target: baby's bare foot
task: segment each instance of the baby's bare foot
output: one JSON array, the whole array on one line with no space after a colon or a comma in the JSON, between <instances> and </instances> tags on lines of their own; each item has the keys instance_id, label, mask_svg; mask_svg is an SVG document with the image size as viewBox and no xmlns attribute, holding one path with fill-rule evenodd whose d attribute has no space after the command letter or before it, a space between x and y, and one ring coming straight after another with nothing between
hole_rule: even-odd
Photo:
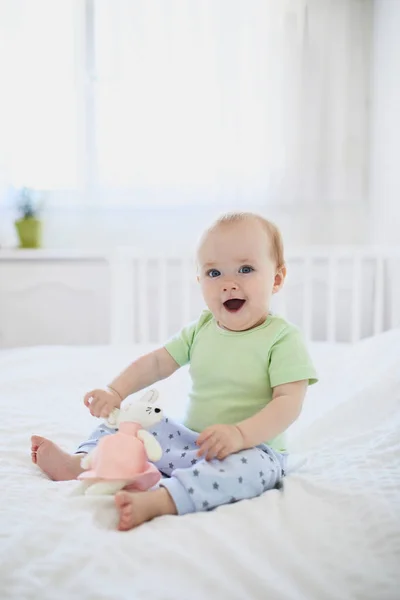
<instances>
[{"instance_id":1,"label":"baby's bare foot","mask_svg":"<svg viewBox=\"0 0 400 600\"><path fill-rule=\"evenodd\" d=\"M121 491L115 497L115 503L119 513L119 518L118 529L121 531L127 531L149 520L145 504L142 501L142 496L145 495L147 496L146 492L132 494L129 492Z\"/></svg>"},{"instance_id":2,"label":"baby's bare foot","mask_svg":"<svg viewBox=\"0 0 400 600\"><path fill-rule=\"evenodd\" d=\"M135 495L126 491L122 491L115 495L115 502L117 509L119 512L119 518L118 529L121 531L125 531L134 528L142 523L146 520L140 510L140 506L136 506L135 499Z\"/></svg>"},{"instance_id":3,"label":"baby's bare foot","mask_svg":"<svg viewBox=\"0 0 400 600\"><path fill-rule=\"evenodd\" d=\"M38 466L49 478L55 481L63 481L76 479L83 470L80 463L83 455L70 455L64 451L51 441L43 437L34 435L31 439L31 452L32 462Z\"/></svg>"},{"instance_id":4,"label":"baby's bare foot","mask_svg":"<svg viewBox=\"0 0 400 600\"><path fill-rule=\"evenodd\" d=\"M171 497L165 488L161 488L152 491L131 493L123 490L115 495L115 502L119 515L118 530L123 531L131 529L158 516L176 514L176 507Z\"/></svg>"}]
</instances>

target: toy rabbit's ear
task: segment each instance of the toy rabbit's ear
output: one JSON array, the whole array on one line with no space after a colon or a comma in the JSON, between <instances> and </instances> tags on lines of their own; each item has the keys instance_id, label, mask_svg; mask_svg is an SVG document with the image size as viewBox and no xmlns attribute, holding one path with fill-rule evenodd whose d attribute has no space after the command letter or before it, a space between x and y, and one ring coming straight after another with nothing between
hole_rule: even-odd
<instances>
[{"instance_id":1,"label":"toy rabbit's ear","mask_svg":"<svg viewBox=\"0 0 400 600\"><path fill-rule=\"evenodd\" d=\"M120 409L116 408L110 413L110 414L106 422L107 425L112 428L117 427L118 427L119 421L119 417Z\"/></svg>"},{"instance_id":2,"label":"toy rabbit's ear","mask_svg":"<svg viewBox=\"0 0 400 600\"><path fill-rule=\"evenodd\" d=\"M150 390L149 390L141 397L140 401L146 404L154 404L157 400L159 395L157 391L158 390L152 389Z\"/></svg>"}]
</instances>

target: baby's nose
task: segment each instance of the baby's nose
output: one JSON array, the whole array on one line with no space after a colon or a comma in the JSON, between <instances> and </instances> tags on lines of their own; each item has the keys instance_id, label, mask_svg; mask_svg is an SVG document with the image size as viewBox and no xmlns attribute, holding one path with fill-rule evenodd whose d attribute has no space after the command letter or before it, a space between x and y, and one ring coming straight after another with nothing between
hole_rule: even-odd
<instances>
[{"instance_id":1,"label":"baby's nose","mask_svg":"<svg viewBox=\"0 0 400 600\"><path fill-rule=\"evenodd\" d=\"M238 285L234 282L225 282L223 286L223 291L225 292L229 291L236 290L238 289Z\"/></svg>"}]
</instances>

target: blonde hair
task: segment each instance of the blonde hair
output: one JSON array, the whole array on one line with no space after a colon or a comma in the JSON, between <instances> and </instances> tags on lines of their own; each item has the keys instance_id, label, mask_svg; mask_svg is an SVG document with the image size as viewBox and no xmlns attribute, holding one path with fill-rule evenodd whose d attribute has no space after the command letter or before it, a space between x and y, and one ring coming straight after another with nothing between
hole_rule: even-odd
<instances>
[{"instance_id":1,"label":"blonde hair","mask_svg":"<svg viewBox=\"0 0 400 600\"><path fill-rule=\"evenodd\" d=\"M283 240L280 230L274 223L255 213L247 212L230 212L222 215L214 221L214 222L207 230L205 234L212 232L218 227L242 222L248 220L255 220L260 223L268 235L271 242L272 253L274 260L275 258L277 268L280 269L285 265Z\"/></svg>"}]
</instances>

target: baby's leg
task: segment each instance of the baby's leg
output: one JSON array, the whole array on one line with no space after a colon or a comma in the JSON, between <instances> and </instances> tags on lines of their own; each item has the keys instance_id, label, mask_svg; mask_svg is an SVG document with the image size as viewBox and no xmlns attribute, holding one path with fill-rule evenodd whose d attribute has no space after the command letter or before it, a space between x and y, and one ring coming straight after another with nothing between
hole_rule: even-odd
<instances>
[{"instance_id":1,"label":"baby's leg","mask_svg":"<svg viewBox=\"0 0 400 600\"><path fill-rule=\"evenodd\" d=\"M209 462L202 460L190 468L178 468L174 470L170 479L163 480L160 485L167 489L176 506L178 514L210 510L224 504L233 503L245 499L249 499L260 495L264 492L277 487L283 477L287 459L286 455L277 452L264 445L263 449L258 447L232 454L222 461L215 459Z\"/></svg>"},{"instance_id":2,"label":"baby's leg","mask_svg":"<svg viewBox=\"0 0 400 600\"><path fill-rule=\"evenodd\" d=\"M191 430L167 417L155 426L148 430L156 437L162 448L163 454L161 460L153 464L165 475L170 476L174 469L179 468L188 468L193 466L200 460L197 454L199 447L195 444L199 434Z\"/></svg>"},{"instance_id":3,"label":"baby's leg","mask_svg":"<svg viewBox=\"0 0 400 600\"><path fill-rule=\"evenodd\" d=\"M117 493L115 500L119 516L118 529L128 530L158 516L189 513L210 510L218 506L258 496L266 491L277 487L284 475L287 457L267 447L245 450L229 457L222 461L215 460L207 462L203 459L197 460L193 466L173 469L171 478L163 479L159 489L134 494L124 491ZM175 454L175 460L179 463L179 457ZM186 454L182 460L186 462Z\"/></svg>"},{"instance_id":4,"label":"baby's leg","mask_svg":"<svg viewBox=\"0 0 400 600\"><path fill-rule=\"evenodd\" d=\"M115 430L102 425L93 432L88 440L80 444L75 454L69 454L63 450L53 442L43 437L34 435L31 439L31 452L32 462L37 465L49 478L55 481L63 481L76 479L80 473L84 470L81 465L82 454L86 454L95 448L100 438L104 436L115 432Z\"/></svg>"},{"instance_id":5,"label":"baby's leg","mask_svg":"<svg viewBox=\"0 0 400 600\"><path fill-rule=\"evenodd\" d=\"M207 462L197 456L199 448L196 443L199 434L166 417L151 430L163 448L163 457L155 464L160 471L172 479L164 479L160 485L164 486L176 501L179 513L192 512L200 510L208 510L219 505L257 496L269 489L276 487L285 474L287 455L277 452L265 444L230 456L223 461L215 460ZM179 497L183 493L186 507L180 506ZM210 499L204 492L208 489L212 494ZM199 490L195 493L197 486Z\"/></svg>"}]
</instances>

